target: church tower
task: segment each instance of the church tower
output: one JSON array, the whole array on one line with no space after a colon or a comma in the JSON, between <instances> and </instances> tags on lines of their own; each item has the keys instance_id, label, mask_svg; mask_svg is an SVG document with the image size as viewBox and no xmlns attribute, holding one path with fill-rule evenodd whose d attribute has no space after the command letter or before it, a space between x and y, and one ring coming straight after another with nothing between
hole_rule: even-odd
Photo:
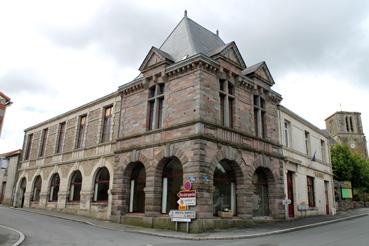
<instances>
[{"instance_id":1,"label":"church tower","mask_svg":"<svg viewBox=\"0 0 369 246\"><path fill-rule=\"evenodd\" d=\"M366 158L368 157L367 146L366 138L364 134L361 119L361 113L357 112L352 112L340 111L335 113L329 117L325 120L327 129L330 135L333 139L339 143L347 144L352 151Z\"/></svg>"}]
</instances>

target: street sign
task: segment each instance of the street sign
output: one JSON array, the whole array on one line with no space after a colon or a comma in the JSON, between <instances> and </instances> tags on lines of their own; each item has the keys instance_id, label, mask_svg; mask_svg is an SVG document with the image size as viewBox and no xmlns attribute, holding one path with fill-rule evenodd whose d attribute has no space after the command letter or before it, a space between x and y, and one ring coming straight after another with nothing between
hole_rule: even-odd
<instances>
[{"instance_id":1,"label":"street sign","mask_svg":"<svg viewBox=\"0 0 369 246\"><path fill-rule=\"evenodd\" d=\"M196 217L196 211L190 210L183 210L185 211L177 210L170 210L169 215L171 219L171 221L176 221L175 219L181 218L184 219L195 219Z\"/></svg>"},{"instance_id":2,"label":"street sign","mask_svg":"<svg viewBox=\"0 0 369 246\"><path fill-rule=\"evenodd\" d=\"M192 186L191 180L190 182L189 180L185 182L183 187L185 191L187 191L191 190Z\"/></svg>"},{"instance_id":3,"label":"street sign","mask_svg":"<svg viewBox=\"0 0 369 246\"><path fill-rule=\"evenodd\" d=\"M196 198L196 191L194 190L184 190L186 191L181 191L177 193L177 196L180 198L192 198L190 197Z\"/></svg>"},{"instance_id":4,"label":"street sign","mask_svg":"<svg viewBox=\"0 0 369 246\"><path fill-rule=\"evenodd\" d=\"M174 222L191 222L191 219L187 218L171 218L171 221Z\"/></svg>"},{"instance_id":5,"label":"street sign","mask_svg":"<svg viewBox=\"0 0 369 246\"><path fill-rule=\"evenodd\" d=\"M186 206L196 206L196 197L190 197L188 198L180 198L180 200L182 200Z\"/></svg>"}]
</instances>

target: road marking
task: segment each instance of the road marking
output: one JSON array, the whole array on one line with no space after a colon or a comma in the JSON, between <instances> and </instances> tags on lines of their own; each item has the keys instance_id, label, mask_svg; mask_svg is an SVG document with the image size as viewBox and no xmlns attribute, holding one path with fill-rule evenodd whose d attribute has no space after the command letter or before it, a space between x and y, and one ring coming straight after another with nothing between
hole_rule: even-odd
<instances>
[{"instance_id":1,"label":"road marking","mask_svg":"<svg viewBox=\"0 0 369 246\"><path fill-rule=\"evenodd\" d=\"M19 237L18 241L11 245L14 246L19 246L25 239L25 235L21 232L13 228L7 227L9 226L0 225L0 227L4 228L8 230L16 232L19 236Z\"/></svg>"}]
</instances>

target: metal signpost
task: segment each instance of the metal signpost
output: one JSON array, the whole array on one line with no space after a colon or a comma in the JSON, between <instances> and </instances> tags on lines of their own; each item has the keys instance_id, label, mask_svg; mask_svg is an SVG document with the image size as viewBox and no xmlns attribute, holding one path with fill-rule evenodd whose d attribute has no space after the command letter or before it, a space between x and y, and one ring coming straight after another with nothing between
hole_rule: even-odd
<instances>
[{"instance_id":1,"label":"metal signpost","mask_svg":"<svg viewBox=\"0 0 369 246\"><path fill-rule=\"evenodd\" d=\"M175 222L175 229L177 232L178 228L178 222L186 222L186 231L189 232L189 224L191 220L196 218L196 211L192 210L189 210L189 206L196 206L196 192L195 190L191 190L192 186L192 184L190 180L189 180L184 183L183 188L184 186L184 190L180 191L177 195L179 198L178 202L177 200L178 206L178 210L170 210L169 214L171 221Z\"/></svg>"}]
</instances>

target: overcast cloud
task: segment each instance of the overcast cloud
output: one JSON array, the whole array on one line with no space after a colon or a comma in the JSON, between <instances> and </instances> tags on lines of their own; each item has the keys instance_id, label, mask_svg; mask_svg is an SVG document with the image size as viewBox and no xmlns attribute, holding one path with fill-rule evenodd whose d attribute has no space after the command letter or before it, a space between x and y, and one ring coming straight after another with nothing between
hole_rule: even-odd
<instances>
[{"instance_id":1,"label":"overcast cloud","mask_svg":"<svg viewBox=\"0 0 369 246\"><path fill-rule=\"evenodd\" d=\"M118 86L131 81L138 73L138 68L151 46L159 47L183 16L183 12L186 8L190 18L212 31L219 29L220 35L225 42L236 42L248 67L265 59L276 82L275 90L284 96L283 104L306 119L319 127L324 128L324 119L340 109L340 103L344 111L361 111L365 133L369 133L369 112L367 108L369 91L369 1L295 1L291 0L271 1L256 0L242 1L108 1L104 0L76 1L51 1L41 0L25 1L9 0L0 2L0 28L2 35L0 42L0 90L12 98L14 104L8 108L2 135L0 141L0 153L21 147L23 139L23 130L32 125L95 99L116 90Z\"/></svg>"}]
</instances>

